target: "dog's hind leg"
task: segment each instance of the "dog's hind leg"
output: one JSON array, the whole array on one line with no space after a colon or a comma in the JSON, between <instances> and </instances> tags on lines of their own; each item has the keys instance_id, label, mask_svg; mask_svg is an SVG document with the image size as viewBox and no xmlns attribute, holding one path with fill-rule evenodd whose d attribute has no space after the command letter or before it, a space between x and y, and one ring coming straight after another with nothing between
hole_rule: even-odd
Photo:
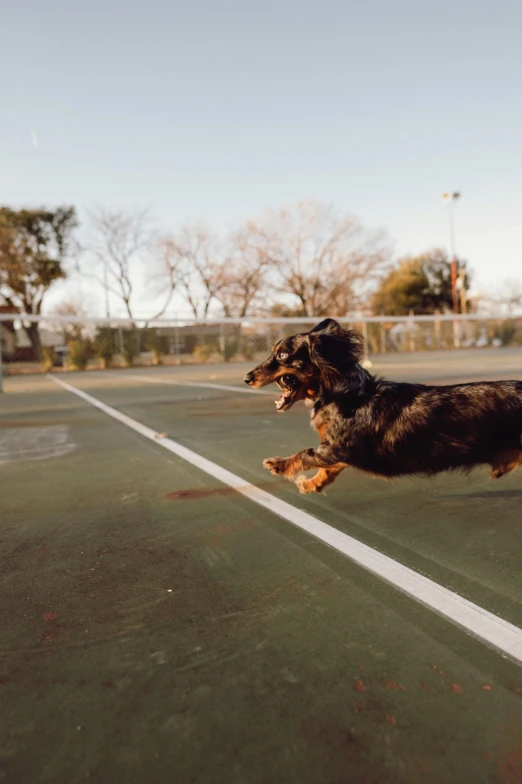
<instances>
[{"instance_id":1,"label":"dog's hind leg","mask_svg":"<svg viewBox=\"0 0 522 784\"><path fill-rule=\"evenodd\" d=\"M497 453L491 463L492 470L491 475L492 478L499 478L515 469L520 465L522 465L522 449L515 449L507 449Z\"/></svg>"},{"instance_id":2,"label":"dog's hind leg","mask_svg":"<svg viewBox=\"0 0 522 784\"><path fill-rule=\"evenodd\" d=\"M302 475L296 478L296 483L301 493L305 494L315 492L317 493L322 492L323 488L335 481L336 477L347 467L345 463L341 463L327 468L320 468L313 477L307 478Z\"/></svg>"}]
</instances>

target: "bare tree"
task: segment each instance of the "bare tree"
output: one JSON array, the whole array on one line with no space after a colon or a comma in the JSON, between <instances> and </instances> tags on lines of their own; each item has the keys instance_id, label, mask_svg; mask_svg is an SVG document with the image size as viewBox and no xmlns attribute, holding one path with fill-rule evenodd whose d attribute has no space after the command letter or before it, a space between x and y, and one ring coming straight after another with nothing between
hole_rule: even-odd
<instances>
[{"instance_id":1,"label":"bare tree","mask_svg":"<svg viewBox=\"0 0 522 784\"><path fill-rule=\"evenodd\" d=\"M268 213L257 226L257 242L267 264L273 266L277 274L277 288L282 293L292 295L297 304L302 316L345 315L360 306L369 285L385 270L390 258L390 243L384 232L367 230L354 216L338 214L333 208L313 202L300 202L293 208Z\"/></svg>"},{"instance_id":2,"label":"bare tree","mask_svg":"<svg viewBox=\"0 0 522 784\"><path fill-rule=\"evenodd\" d=\"M225 317L244 317L260 306L260 299L266 287L267 281L267 274L270 268L270 262L256 226L253 222L248 222L230 236L227 243L228 249L227 258L220 289L215 296L221 303Z\"/></svg>"},{"instance_id":3,"label":"bare tree","mask_svg":"<svg viewBox=\"0 0 522 784\"><path fill-rule=\"evenodd\" d=\"M162 304L148 320L146 324L162 316L168 308L180 279L180 259L170 237L164 234L155 242L152 250L153 268L150 273L148 282L154 295Z\"/></svg>"},{"instance_id":4,"label":"bare tree","mask_svg":"<svg viewBox=\"0 0 522 784\"><path fill-rule=\"evenodd\" d=\"M522 280L516 279L505 279L498 288L476 296L476 302L478 310L483 314L489 316L493 316L501 315L509 318L513 317L522 312Z\"/></svg>"},{"instance_id":5,"label":"bare tree","mask_svg":"<svg viewBox=\"0 0 522 784\"><path fill-rule=\"evenodd\" d=\"M161 263L161 274L163 281L163 300L157 312L151 318L157 318L164 313L172 298L176 284L176 280L171 267L165 258L165 241L158 238L157 231L153 228L150 216L146 210L136 211L111 211L101 208L90 213L91 232L86 247L88 254L95 262L95 269L89 273L103 286L106 296L106 315L109 316L109 294L121 301L129 318L134 319L135 296L139 274L148 273L156 265L159 256ZM152 276L157 282L158 274Z\"/></svg>"},{"instance_id":6,"label":"bare tree","mask_svg":"<svg viewBox=\"0 0 522 784\"><path fill-rule=\"evenodd\" d=\"M73 298L61 301L52 309L52 315L59 316L60 320L55 323L51 322L52 327L57 331L61 332L63 336L63 340L65 344L72 340L82 340L87 327L84 322L78 319L87 319L88 313L86 306L78 296ZM72 317L71 321L67 322L62 319L65 317Z\"/></svg>"},{"instance_id":7,"label":"bare tree","mask_svg":"<svg viewBox=\"0 0 522 784\"><path fill-rule=\"evenodd\" d=\"M217 236L201 224L186 224L178 233L165 240L164 246L167 263L170 267L173 279L179 284L196 320L207 318L212 302L219 300L219 294L226 280L229 258L224 245Z\"/></svg>"},{"instance_id":8,"label":"bare tree","mask_svg":"<svg viewBox=\"0 0 522 784\"><path fill-rule=\"evenodd\" d=\"M511 317L522 311L522 281L518 279L506 279L502 289L498 296L499 304L505 308L507 317Z\"/></svg>"}]
</instances>

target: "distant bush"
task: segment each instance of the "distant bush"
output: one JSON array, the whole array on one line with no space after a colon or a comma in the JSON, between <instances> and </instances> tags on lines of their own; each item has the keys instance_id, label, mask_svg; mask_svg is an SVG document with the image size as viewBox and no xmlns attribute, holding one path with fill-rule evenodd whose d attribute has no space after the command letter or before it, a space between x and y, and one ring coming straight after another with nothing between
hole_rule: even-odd
<instances>
[{"instance_id":1,"label":"distant bush","mask_svg":"<svg viewBox=\"0 0 522 784\"><path fill-rule=\"evenodd\" d=\"M163 335L156 329L150 328L145 332L144 341L144 349L153 353L153 364L158 365L162 365L164 356L168 354L169 344L167 336Z\"/></svg>"},{"instance_id":2,"label":"distant bush","mask_svg":"<svg viewBox=\"0 0 522 784\"><path fill-rule=\"evenodd\" d=\"M503 346L514 345L522 345L522 328L514 322L504 322L499 331L498 337L499 337Z\"/></svg>"},{"instance_id":3,"label":"distant bush","mask_svg":"<svg viewBox=\"0 0 522 784\"><path fill-rule=\"evenodd\" d=\"M140 352L138 333L134 330L125 330L122 334L124 366L131 367L139 356Z\"/></svg>"},{"instance_id":4,"label":"distant bush","mask_svg":"<svg viewBox=\"0 0 522 784\"><path fill-rule=\"evenodd\" d=\"M511 341L511 345L522 346L522 328L519 328L513 333Z\"/></svg>"},{"instance_id":5,"label":"distant bush","mask_svg":"<svg viewBox=\"0 0 522 784\"><path fill-rule=\"evenodd\" d=\"M41 359L42 365L44 372L48 372L52 370L56 359L56 354L55 350L53 346L43 346L41 352Z\"/></svg>"},{"instance_id":6,"label":"distant bush","mask_svg":"<svg viewBox=\"0 0 522 784\"><path fill-rule=\"evenodd\" d=\"M197 343L197 344L194 348L193 353L196 358L203 362L209 361L213 357L220 354L219 339L217 338L210 338Z\"/></svg>"},{"instance_id":7,"label":"distant bush","mask_svg":"<svg viewBox=\"0 0 522 784\"><path fill-rule=\"evenodd\" d=\"M73 369L84 371L93 355L93 350L90 341L84 341L75 340L68 343L68 363Z\"/></svg>"},{"instance_id":8,"label":"distant bush","mask_svg":"<svg viewBox=\"0 0 522 784\"><path fill-rule=\"evenodd\" d=\"M241 344L240 353L243 359L247 361L252 361L256 355L255 347L252 341L247 338L243 338L243 340Z\"/></svg>"},{"instance_id":9,"label":"distant bush","mask_svg":"<svg viewBox=\"0 0 522 784\"><path fill-rule=\"evenodd\" d=\"M230 361L237 355L239 346L239 340L236 338L229 338L225 340L224 349L223 359L226 361Z\"/></svg>"},{"instance_id":10,"label":"distant bush","mask_svg":"<svg viewBox=\"0 0 522 784\"><path fill-rule=\"evenodd\" d=\"M93 343L93 349L94 355L100 359L102 367L105 368L110 367L113 358L117 351L117 346L115 330L109 327L100 327L97 331Z\"/></svg>"}]
</instances>

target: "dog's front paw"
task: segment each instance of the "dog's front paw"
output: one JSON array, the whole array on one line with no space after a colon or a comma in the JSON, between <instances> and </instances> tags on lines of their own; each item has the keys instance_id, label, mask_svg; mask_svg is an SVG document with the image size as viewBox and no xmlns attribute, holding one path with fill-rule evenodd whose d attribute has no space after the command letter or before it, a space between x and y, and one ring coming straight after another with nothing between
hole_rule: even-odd
<instances>
[{"instance_id":1,"label":"dog's front paw","mask_svg":"<svg viewBox=\"0 0 522 784\"><path fill-rule=\"evenodd\" d=\"M285 458L275 457L273 458L268 458L263 461L263 466L269 470L272 474L279 475L285 475L287 467L287 461Z\"/></svg>"},{"instance_id":2,"label":"dog's front paw","mask_svg":"<svg viewBox=\"0 0 522 784\"><path fill-rule=\"evenodd\" d=\"M322 487L315 482L313 478L309 479L304 475L301 475L296 478L295 482L301 494L316 493L322 493Z\"/></svg>"}]
</instances>

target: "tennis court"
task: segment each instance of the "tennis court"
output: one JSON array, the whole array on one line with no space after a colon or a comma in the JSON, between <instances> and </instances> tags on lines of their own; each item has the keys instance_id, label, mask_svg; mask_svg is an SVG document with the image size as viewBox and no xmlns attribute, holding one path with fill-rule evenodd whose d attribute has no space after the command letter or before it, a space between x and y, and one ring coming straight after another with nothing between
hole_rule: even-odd
<instances>
[{"instance_id":1,"label":"tennis court","mask_svg":"<svg viewBox=\"0 0 522 784\"><path fill-rule=\"evenodd\" d=\"M522 592L520 569L522 546L522 471L492 482L486 467L470 474L382 481L347 469L325 495L307 496L262 469L262 458L288 454L317 442L302 403L284 415L276 414L272 390L248 390L241 381L246 365L197 366L7 378L0 400L0 484L2 599L0 779L15 782L252 782L367 782L522 782ZM522 377L522 349L382 356L373 370L399 380L445 382Z\"/></svg>"}]
</instances>

